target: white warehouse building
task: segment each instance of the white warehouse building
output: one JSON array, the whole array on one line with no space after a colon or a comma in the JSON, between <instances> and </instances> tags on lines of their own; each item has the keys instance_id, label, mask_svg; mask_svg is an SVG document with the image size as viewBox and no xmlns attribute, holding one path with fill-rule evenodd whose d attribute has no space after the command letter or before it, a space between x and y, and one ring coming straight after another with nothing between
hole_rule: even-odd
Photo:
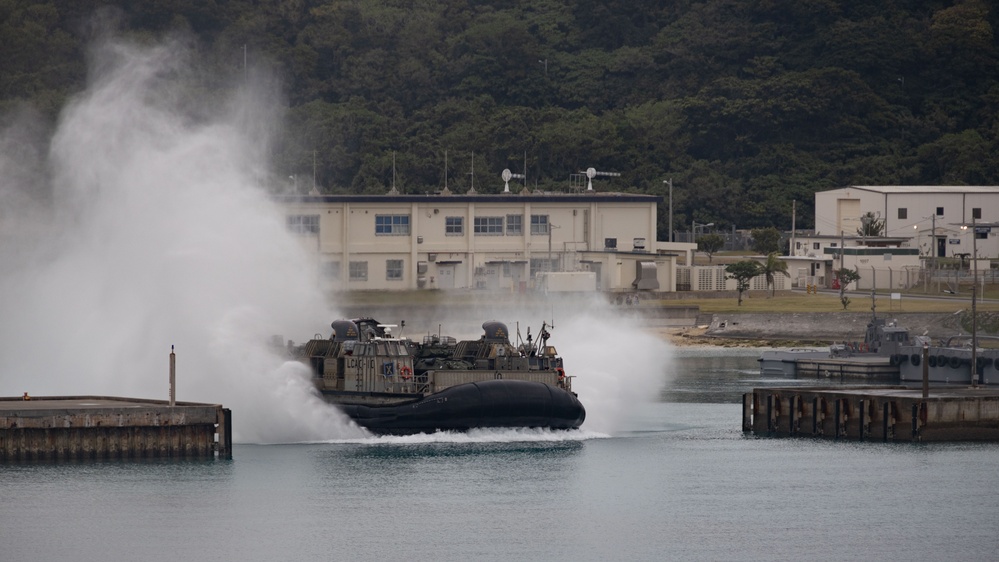
<instances>
[{"instance_id":1,"label":"white warehouse building","mask_svg":"<svg viewBox=\"0 0 999 562\"><path fill-rule=\"evenodd\" d=\"M978 258L994 258L999 256L999 186L851 186L822 192L815 194L815 222L816 234L832 236L855 236L861 227L861 217L868 212L885 221L884 237L910 239L901 245L919 249L919 254L924 257L946 257L971 256L975 246Z\"/></svg>"},{"instance_id":2,"label":"white warehouse building","mask_svg":"<svg viewBox=\"0 0 999 562\"><path fill-rule=\"evenodd\" d=\"M457 194L398 195L314 195L277 197L286 215L288 228L299 235L306 250L315 254L324 285L331 290L481 289L519 291L541 287L552 290L645 290L674 291L677 257L685 252L689 263L695 245L656 242L658 196L587 191L579 193L527 193L518 194Z\"/></svg>"}]
</instances>

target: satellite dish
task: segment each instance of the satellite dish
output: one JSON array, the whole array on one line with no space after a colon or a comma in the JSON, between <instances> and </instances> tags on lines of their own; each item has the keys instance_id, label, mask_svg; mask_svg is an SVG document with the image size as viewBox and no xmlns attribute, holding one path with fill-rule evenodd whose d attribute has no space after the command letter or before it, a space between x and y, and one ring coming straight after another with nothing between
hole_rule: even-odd
<instances>
[{"instance_id":1,"label":"satellite dish","mask_svg":"<svg viewBox=\"0 0 999 562\"><path fill-rule=\"evenodd\" d=\"M502 172L501 176L503 181L507 182L512 178L512 174L510 170L505 168Z\"/></svg>"},{"instance_id":2,"label":"satellite dish","mask_svg":"<svg viewBox=\"0 0 999 562\"><path fill-rule=\"evenodd\" d=\"M595 168L591 167L586 170L586 174L587 178L592 179L596 176L597 172Z\"/></svg>"}]
</instances>

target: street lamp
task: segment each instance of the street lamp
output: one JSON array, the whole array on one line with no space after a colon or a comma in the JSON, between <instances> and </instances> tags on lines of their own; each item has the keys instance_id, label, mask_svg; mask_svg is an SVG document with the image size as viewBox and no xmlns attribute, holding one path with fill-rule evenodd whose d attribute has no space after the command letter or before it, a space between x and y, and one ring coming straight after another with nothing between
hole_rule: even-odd
<instances>
[{"instance_id":1,"label":"street lamp","mask_svg":"<svg viewBox=\"0 0 999 562\"><path fill-rule=\"evenodd\" d=\"M714 226L714 223L698 224L700 223L692 222L693 231L692 235L693 239L693 243L696 243L696 236L698 229L702 229L709 227Z\"/></svg>"},{"instance_id":2,"label":"street lamp","mask_svg":"<svg viewBox=\"0 0 999 562\"><path fill-rule=\"evenodd\" d=\"M663 183L668 185L669 201L669 242L673 242L673 201L672 197L673 183L671 178L667 180L663 180Z\"/></svg>"}]
</instances>

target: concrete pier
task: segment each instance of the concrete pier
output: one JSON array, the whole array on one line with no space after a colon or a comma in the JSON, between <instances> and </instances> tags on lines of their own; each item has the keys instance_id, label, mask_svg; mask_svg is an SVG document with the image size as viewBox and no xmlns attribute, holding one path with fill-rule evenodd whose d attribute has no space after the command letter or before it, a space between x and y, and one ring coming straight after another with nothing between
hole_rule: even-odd
<instances>
[{"instance_id":1,"label":"concrete pier","mask_svg":"<svg viewBox=\"0 0 999 562\"><path fill-rule=\"evenodd\" d=\"M796 359L796 375L801 378L812 376L816 378L851 378L882 379L882 383L892 379L892 383L898 380L899 370L898 366L890 364L889 357L876 356L872 357L857 356L844 358L806 359Z\"/></svg>"},{"instance_id":2,"label":"concrete pier","mask_svg":"<svg viewBox=\"0 0 999 562\"><path fill-rule=\"evenodd\" d=\"M172 406L165 401L93 396L65 397L22 397L0 399L0 462L52 462L99 459L184 458L232 458L231 411L219 405L184 402L177 402Z\"/></svg>"},{"instance_id":3,"label":"concrete pier","mask_svg":"<svg viewBox=\"0 0 999 562\"><path fill-rule=\"evenodd\" d=\"M999 441L999 389L993 387L941 386L930 387L927 397L923 397L922 389L902 386L859 386L855 387L793 387L757 389L743 395L743 431L764 436L819 437L833 439L892 441Z\"/></svg>"}]
</instances>

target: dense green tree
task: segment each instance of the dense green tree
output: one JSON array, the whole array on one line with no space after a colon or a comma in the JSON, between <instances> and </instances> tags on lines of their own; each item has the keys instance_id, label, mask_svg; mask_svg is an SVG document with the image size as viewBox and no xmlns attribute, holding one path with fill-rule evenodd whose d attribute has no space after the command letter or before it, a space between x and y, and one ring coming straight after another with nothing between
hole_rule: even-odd
<instances>
[{"instance_id":1,"label":"dense green tree","mask_svg":"<svg viewBox=\"0 0 999 562\"><path fill-rule=\"evenodd\" d=\"M755 252L766 255L776 252L780 250L780 239L781 235L780 231L773 227L753 229L751 232L752 247Z\"/></svg>"},{"instance_id":2,"label":"dense green tree","mask_svg":"<svg viewBox=\"0 0 999 562\"><path fill-rule=\"evenodd\" d=\"M253 83L252 76L273 75L283 86L274 104L285 105L285 121L271 152L274 178L312 177L314 158L317 188L334 192L380 192L391 182L394 152L397 186L405 192L435 191L444 185L444 153L448 154L449 183L468 189L471 154L484 191L500 189L495 179L503 168L527 169L530 185L545 189L565 189L573 175L591 166L623 175L599 182L598 190L664 194L662 179L674 178L674 227L686 231L693 221L729 228L790 227L792 201L797 201L797 227L809 229L814 192L854 184L999 184L999 12L984 0L853 3L824 0L631 2L584 0L520 0L498 3L468 1L332 0L148 0L0 0L0 114L29 110L54 123L66 101L86 87L88 62L99 64L95 46L107 38L147 45L170 36L190 51L190 105L205 114L231 88ZM668 208L660 207L659 238L668 239Z\"/></svg>"},{"instance_id":3,"label":"dense green tree","mask_svg":"<svg viewBox=\"0 0 999 562\"><path fill-rule=\"evenodd\" d=\"M749 288L751 280L763 273L763 267L759 262L752 260L745 260L725 265L725 269L728 274L728 278L736 280L738 295L738 305L741 306L743 294Z\"/></svg>"},{"instance_id":4,"label":"dense green tree","mask_svg":"<svg viewBox=\"0 0 999 562\"><path fill-rule=\"evenodd\" d=\"M834 275L839 285L839 292L840 300L844 310L846 310L851 300L846 296L845 292L848 285L860 279L860 273L855 269L841 268L834 271Z\"/></svg>"},{"instance_id":5,"label":"dense green tree","mask_svg":"<svg viewBox=\"0 0 999 562\"><path fill-rule=\"evenodd\" d=\"M709 264L712 260L713 254L717 253L724 245L724 239L721 235L714 233L709 233L700 236L697 240L697 246L698 250L703 252L709 257Z\"/></svg>"}]
</instances>

